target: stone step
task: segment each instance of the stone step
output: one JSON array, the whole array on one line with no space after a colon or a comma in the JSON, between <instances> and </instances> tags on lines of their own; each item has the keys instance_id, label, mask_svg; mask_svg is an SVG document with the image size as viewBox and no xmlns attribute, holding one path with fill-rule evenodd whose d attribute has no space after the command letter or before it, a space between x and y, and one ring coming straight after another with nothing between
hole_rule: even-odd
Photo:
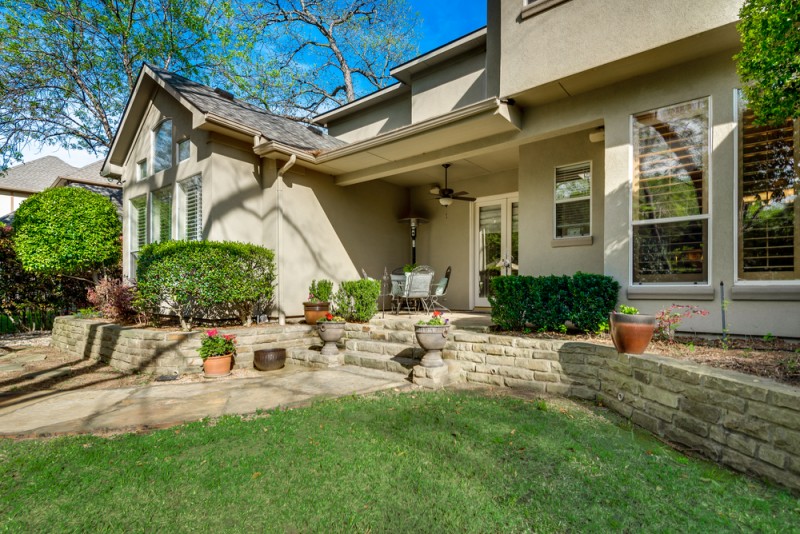
<instances>
[{"instance_id":1,"label":"stone step","mask_svg":"<svg viewBox=\"0 0 800 534\"><path fill-rule=\"evenodd\" d=\"M347 350L344 353L344 363L350 365L358 366L366 368L381 370L403 374L409 377L414 366L420 363L420 359L401 356L378 355L380 354Z\"/></svg>"},{"instance_id":2,"label":"stone step","mask_svg":"<svg viewBox=\"0 0 800 534\"><path fill-rule=\"evenodd\" d=\"M345 341L345 349L349 351L363 352L392 357L397 356L409 358L421 357L424 352L418 345L407 343L397 343L393 342L355 339L349 339Z\"/></svg>"}]
</instances>

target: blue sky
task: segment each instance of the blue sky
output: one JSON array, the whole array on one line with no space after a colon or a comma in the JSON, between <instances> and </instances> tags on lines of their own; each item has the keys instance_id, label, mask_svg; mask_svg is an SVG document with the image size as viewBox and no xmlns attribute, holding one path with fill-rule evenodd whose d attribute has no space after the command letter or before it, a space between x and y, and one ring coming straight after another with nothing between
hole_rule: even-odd
<instances>
[{"instance_id":1,"label":"blue sky","mask_svg":"<svg viewBox=\"0 0 800 534\"><path fill-rule=\"evenodd\" d=\"M414 10L419 14L422 21L420 29L421 38L419 44L419 53L423 54L486 25L486 0L439 1L433 0L408 0ZM97 160L97 156L81 151L75 150L69 151L53 147L30 146L23 153L23 161L27 162L48 155L54 155L74 166L79 167L87 165Z\"/></svg>"}]
</instances>

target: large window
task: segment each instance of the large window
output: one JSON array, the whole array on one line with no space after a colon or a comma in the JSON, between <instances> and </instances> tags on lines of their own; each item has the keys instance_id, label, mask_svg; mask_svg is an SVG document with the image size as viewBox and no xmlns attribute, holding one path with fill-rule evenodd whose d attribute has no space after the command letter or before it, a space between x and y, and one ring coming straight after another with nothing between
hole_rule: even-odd
<instances>
[{"instance_id":1,"label":"large window","mask_svg":"<svg viewBox=\"0 0 800 534\"><path fill-rule=\"evenodd\" d=\"M172 239L172 232L171 228L172 224L172 187L167 187L152 193L151 198L150 227L150 243L166 241Z\"/></svg>"},{"instance_id":2,"label":"large window","mask_svg":"<svg viewBox=\"0 0 800 534\"><path fill-rule=\"evenodd\" d=\"M136 270L136 262L139 250L146 245L147 241L146 226L146 209L147 205L146 196L142 196L130 200L129 220L130 224L129 233L131 237L130 242L130 251L131 255L130 268L131 276L135 276Z\"/></svg>"},{"instance_id":3,"label":"large window","mask_svg":"<svg viewBox=\"0 0 800 534\"><path fill-rule=\"evenodd\" d=\"M179 222L180 228L180 239L193 240L202 240L202 182L200 176L196 176L179 183L180 199L180 218Z\"/></svg>"},{"instance_id":4,"label":"large window","mask_svg":"<svg viewBox=\"0 0 800 534\"><path fill-rule=\"evenodd\" d=\"M555 171L555 239L586 236L591 235L590 217L591 213L591 162L586 162L572 165L557 167Z\"/></svg>"},{"instance_id":5,"label":"large window","mask_svg":"<svg viewBox=\"0 0 800 534\"><path fill-rule=\"evenodd\" d=\"M168 119L163 121L157 126L153 132L153 173L172 167L173 144L172 120Z\"/></svg>"},{"instance_id":6,"label":"large window","mask_svg":"<svg viewBox=\"0 0 800 534\"><path fill-rule=\"evenodd\" d=\"M744 280L795 280L800 278L800 255L797 244L800 233L800 206L796 200L800 184L798 176L798 148L800 136L799 121L788 120L783 124L775 126L758 126L754 124L754 115L740 98L739 172L738 195L738 278Z\"/></svg>"},{"instance_id":7,"label":"large window","mask_svg":"<svg viewBox=\"0 0 800 534\"><path fill-rule=\"evenodd\" d=\"M709 212L708 208L709 114L709 99L701 99L638 114L633 117L633 137L634 169L632 195L633 283L660 283L665 282L704 283L708 281L708 258Z\"/></svg>"}]
</instances>

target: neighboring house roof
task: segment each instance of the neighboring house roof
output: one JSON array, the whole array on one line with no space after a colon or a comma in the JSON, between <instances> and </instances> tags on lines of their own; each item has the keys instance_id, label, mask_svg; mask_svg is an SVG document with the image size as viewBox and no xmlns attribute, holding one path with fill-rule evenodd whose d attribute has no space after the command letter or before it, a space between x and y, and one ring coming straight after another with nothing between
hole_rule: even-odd
<instances>
[{"instance_id":1,"label":"neighboring house roof","mask_svg":"<svg viewBox=\"0 0 800 534\"><path fill-rule=\"evenodd\" d=\"M55 177L70 174L78 170L55 156L47 156L32 161L11 167L4 174L0 175L0 190L9 190L33 193L39 192L52 185Z\"/></svg>"}]
</instances>

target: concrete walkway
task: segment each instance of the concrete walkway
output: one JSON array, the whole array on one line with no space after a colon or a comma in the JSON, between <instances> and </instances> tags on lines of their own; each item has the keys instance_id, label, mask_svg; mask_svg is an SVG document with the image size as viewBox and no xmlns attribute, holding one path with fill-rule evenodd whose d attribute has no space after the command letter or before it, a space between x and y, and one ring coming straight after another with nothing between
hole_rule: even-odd
<instances>
[{"instance_id":1,"label":"concrete walkway","mask_svg":"<svg viewBox=\"0 0 800 534\"><path fill-rule=\"evenodd\" d=\"M153 384L145 386L103 390L55 391L43 391L15 396L0 396L0 437L26 437L103 432L114 432L164 427L228 414L248 414L257 411L304 404L316 399L368 393L386 389L412 387L400 374L349 366L315 370L311 369L256 378L228 380L214 380L185 384Z\"/></svg>"}]
</instances>

